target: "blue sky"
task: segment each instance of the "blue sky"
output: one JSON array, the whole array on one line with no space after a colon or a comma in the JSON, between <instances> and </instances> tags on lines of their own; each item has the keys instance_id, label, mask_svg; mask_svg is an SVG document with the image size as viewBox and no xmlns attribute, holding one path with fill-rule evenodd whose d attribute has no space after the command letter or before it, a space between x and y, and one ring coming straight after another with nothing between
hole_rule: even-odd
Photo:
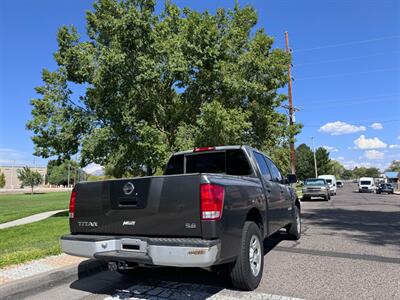
<instances>
[{"instance_id":1,"label":"blue sky","mask_svg":"<svg viewBox=\"0 0 400 300\"><path fill-rule=\"evenodd\" d=\"M303 132L298 136L297 145L303 142L311 145L310 137L315 136L315 146L330 146L331 156L351 168L356 165L375 166L384 169L392 159L400 159L400 0L273 0L259 1L239 1L240 6L251 5L258 11L259 21L257 27L264 27L267 33L275 38L275 47L284 48L284 32L288 30L293 54L293 97L295 106L301 110L296 113L296 121L304 124ZM36 97L34 87L41 84L40 72L43 67L54 70L56 66L52 54L57 50L56 37L57 29L64 24L74 24L81 34L85 34L85 10L91 9L92 1L50 0L9 0L0 2L0 164L33 164L33 145L30 139L31 133L25 130L25 123L30 117L29 99ZM199 1L174 1L180 6L189 6L193 9L214 11L218 7L234 7L234 1L203 0ZM47 161L36 157L36 164L45 165Z\"/></svg>"}]
</instances>

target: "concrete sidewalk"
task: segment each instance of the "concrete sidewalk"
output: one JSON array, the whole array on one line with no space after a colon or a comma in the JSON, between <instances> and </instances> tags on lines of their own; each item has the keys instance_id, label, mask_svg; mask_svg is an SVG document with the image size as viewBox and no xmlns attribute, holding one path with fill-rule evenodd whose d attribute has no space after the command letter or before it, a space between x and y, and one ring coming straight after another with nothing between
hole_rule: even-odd
<instances>
[{"instance_id":1,"label":"concrete sidewalk","mask_svg":"<svg viewBox=\"0 0 400 300\"><path fill-rule=\"evenodd\" d=\"M0 269L0 285L13 281L36 275L64 267L77 265L83 261L88 259L69 255L65 254L55 256L51 256L41 259L22 264L9 266L4 268Z\"/></svg>"},{"instance_id":2,"label":"concrete sidewalk","mask_svg":"<svg viewBox=\"0 0 400 300\"><path fill-rule=\"evenodd\" d=\"M35 294L62 284L68 284L107 270L107 264L101 261L91 259L83 258L61 254L62 255L52 256L22 264L7 267L0 270L0 299L23 299L28 298Z\"/></svg>"},{"instance_id":3,"label":"concrete sidewalk","mask_svg":"<svg viewBox=\"0 0 400 300\"><path fill-rule=\"evenodd\" d=\"M33 215L23 218L12 221L6 223L0 224L0 229L3 229L15 226L27 224L43 220L48 218L60 212L67 211L65 210L56 210L54 211L50 211L37 214Z\"/></svg>"}]
</instances>

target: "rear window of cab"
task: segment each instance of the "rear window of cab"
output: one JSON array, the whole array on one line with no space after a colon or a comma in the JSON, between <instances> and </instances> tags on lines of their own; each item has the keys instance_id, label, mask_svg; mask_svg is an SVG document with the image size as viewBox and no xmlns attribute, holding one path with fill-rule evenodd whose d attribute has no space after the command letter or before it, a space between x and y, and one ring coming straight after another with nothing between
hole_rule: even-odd
<instances>
[{"instance_id":1,"label":"rear window of cab","mask_svg":"<svg viewBox=\"0 0 400 300\"><path fill-rule=\"evenodd\" d=\"M231 149L231 150L207 152L202 152L176 155L172 157L168 163L164 175L171 175L195 173L220 173L229 175L248 176L252 174L252 171L246 156L242 149ZM184 161L186 158L186 172L184 169Z\"/></svg>"}]
</instances>

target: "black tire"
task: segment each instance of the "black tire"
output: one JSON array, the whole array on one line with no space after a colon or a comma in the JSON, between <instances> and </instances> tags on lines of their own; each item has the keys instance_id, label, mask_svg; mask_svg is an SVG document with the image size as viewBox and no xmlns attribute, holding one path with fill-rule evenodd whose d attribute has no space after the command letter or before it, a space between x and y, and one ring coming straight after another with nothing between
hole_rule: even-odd
<instances>
[{"instance_id":1,"label":"black tire","mask_svg":"<svg viewBox=\"0 0 400 300\"><path fill-rule=\"evenodd\" d=\"M296 240L300 239L301 235L301 222L300 211L298 207L296 205L294 208L294 214L292 223L286 228L289 239Z\"/></svg>"},{"instance_id":2,"label":"black tire","mask_svg":"<svg viewBox=\"0 0 400 300\"><path fill-rule=\"evenodd\" d=\"M243 228L242 232L242 236L239 254L236 260L232 265L230 272L230 276L233 286L236 288L244 290L251 291L258 287L262 277L263 272L264 256L263 240L260 229L254 222L246 221ZM250 242L254 239L253 238L258 239L259 245L258 249L260 256L257 256L260 260L258 264L258 273L254 274L252 271L250 264Z\"/></svg>"}]
</instances>

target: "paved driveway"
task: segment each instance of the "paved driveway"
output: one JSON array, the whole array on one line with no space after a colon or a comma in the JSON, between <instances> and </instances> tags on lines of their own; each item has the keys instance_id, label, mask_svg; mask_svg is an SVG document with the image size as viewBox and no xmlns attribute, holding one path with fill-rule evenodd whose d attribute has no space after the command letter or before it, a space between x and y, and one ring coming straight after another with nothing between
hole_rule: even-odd
<instances>
[{"instance_id":1,"label":"paved driveway","mask_svg":"<svg viewBox=\"0 0 400 300\"><path fill-rule=\"evenodd\" d=\"M279 233L265 241L266 252L264 274L261 284L255 292L241 292L233 291L228 281L222 276L218 276L205 270L195 269L163 268L138 270L132 278L109 272L104 272L92 277L58 286L30 297L32 299L167 299L287 299L292 297L310 299L400 299L400 195L390 195L360 194L355 192L356 185L345 185L331 201L312 200L302 203L303 223L303 235L300 241L296 242L285 240L285 234Z\"/></svg>"}]
</instances>

